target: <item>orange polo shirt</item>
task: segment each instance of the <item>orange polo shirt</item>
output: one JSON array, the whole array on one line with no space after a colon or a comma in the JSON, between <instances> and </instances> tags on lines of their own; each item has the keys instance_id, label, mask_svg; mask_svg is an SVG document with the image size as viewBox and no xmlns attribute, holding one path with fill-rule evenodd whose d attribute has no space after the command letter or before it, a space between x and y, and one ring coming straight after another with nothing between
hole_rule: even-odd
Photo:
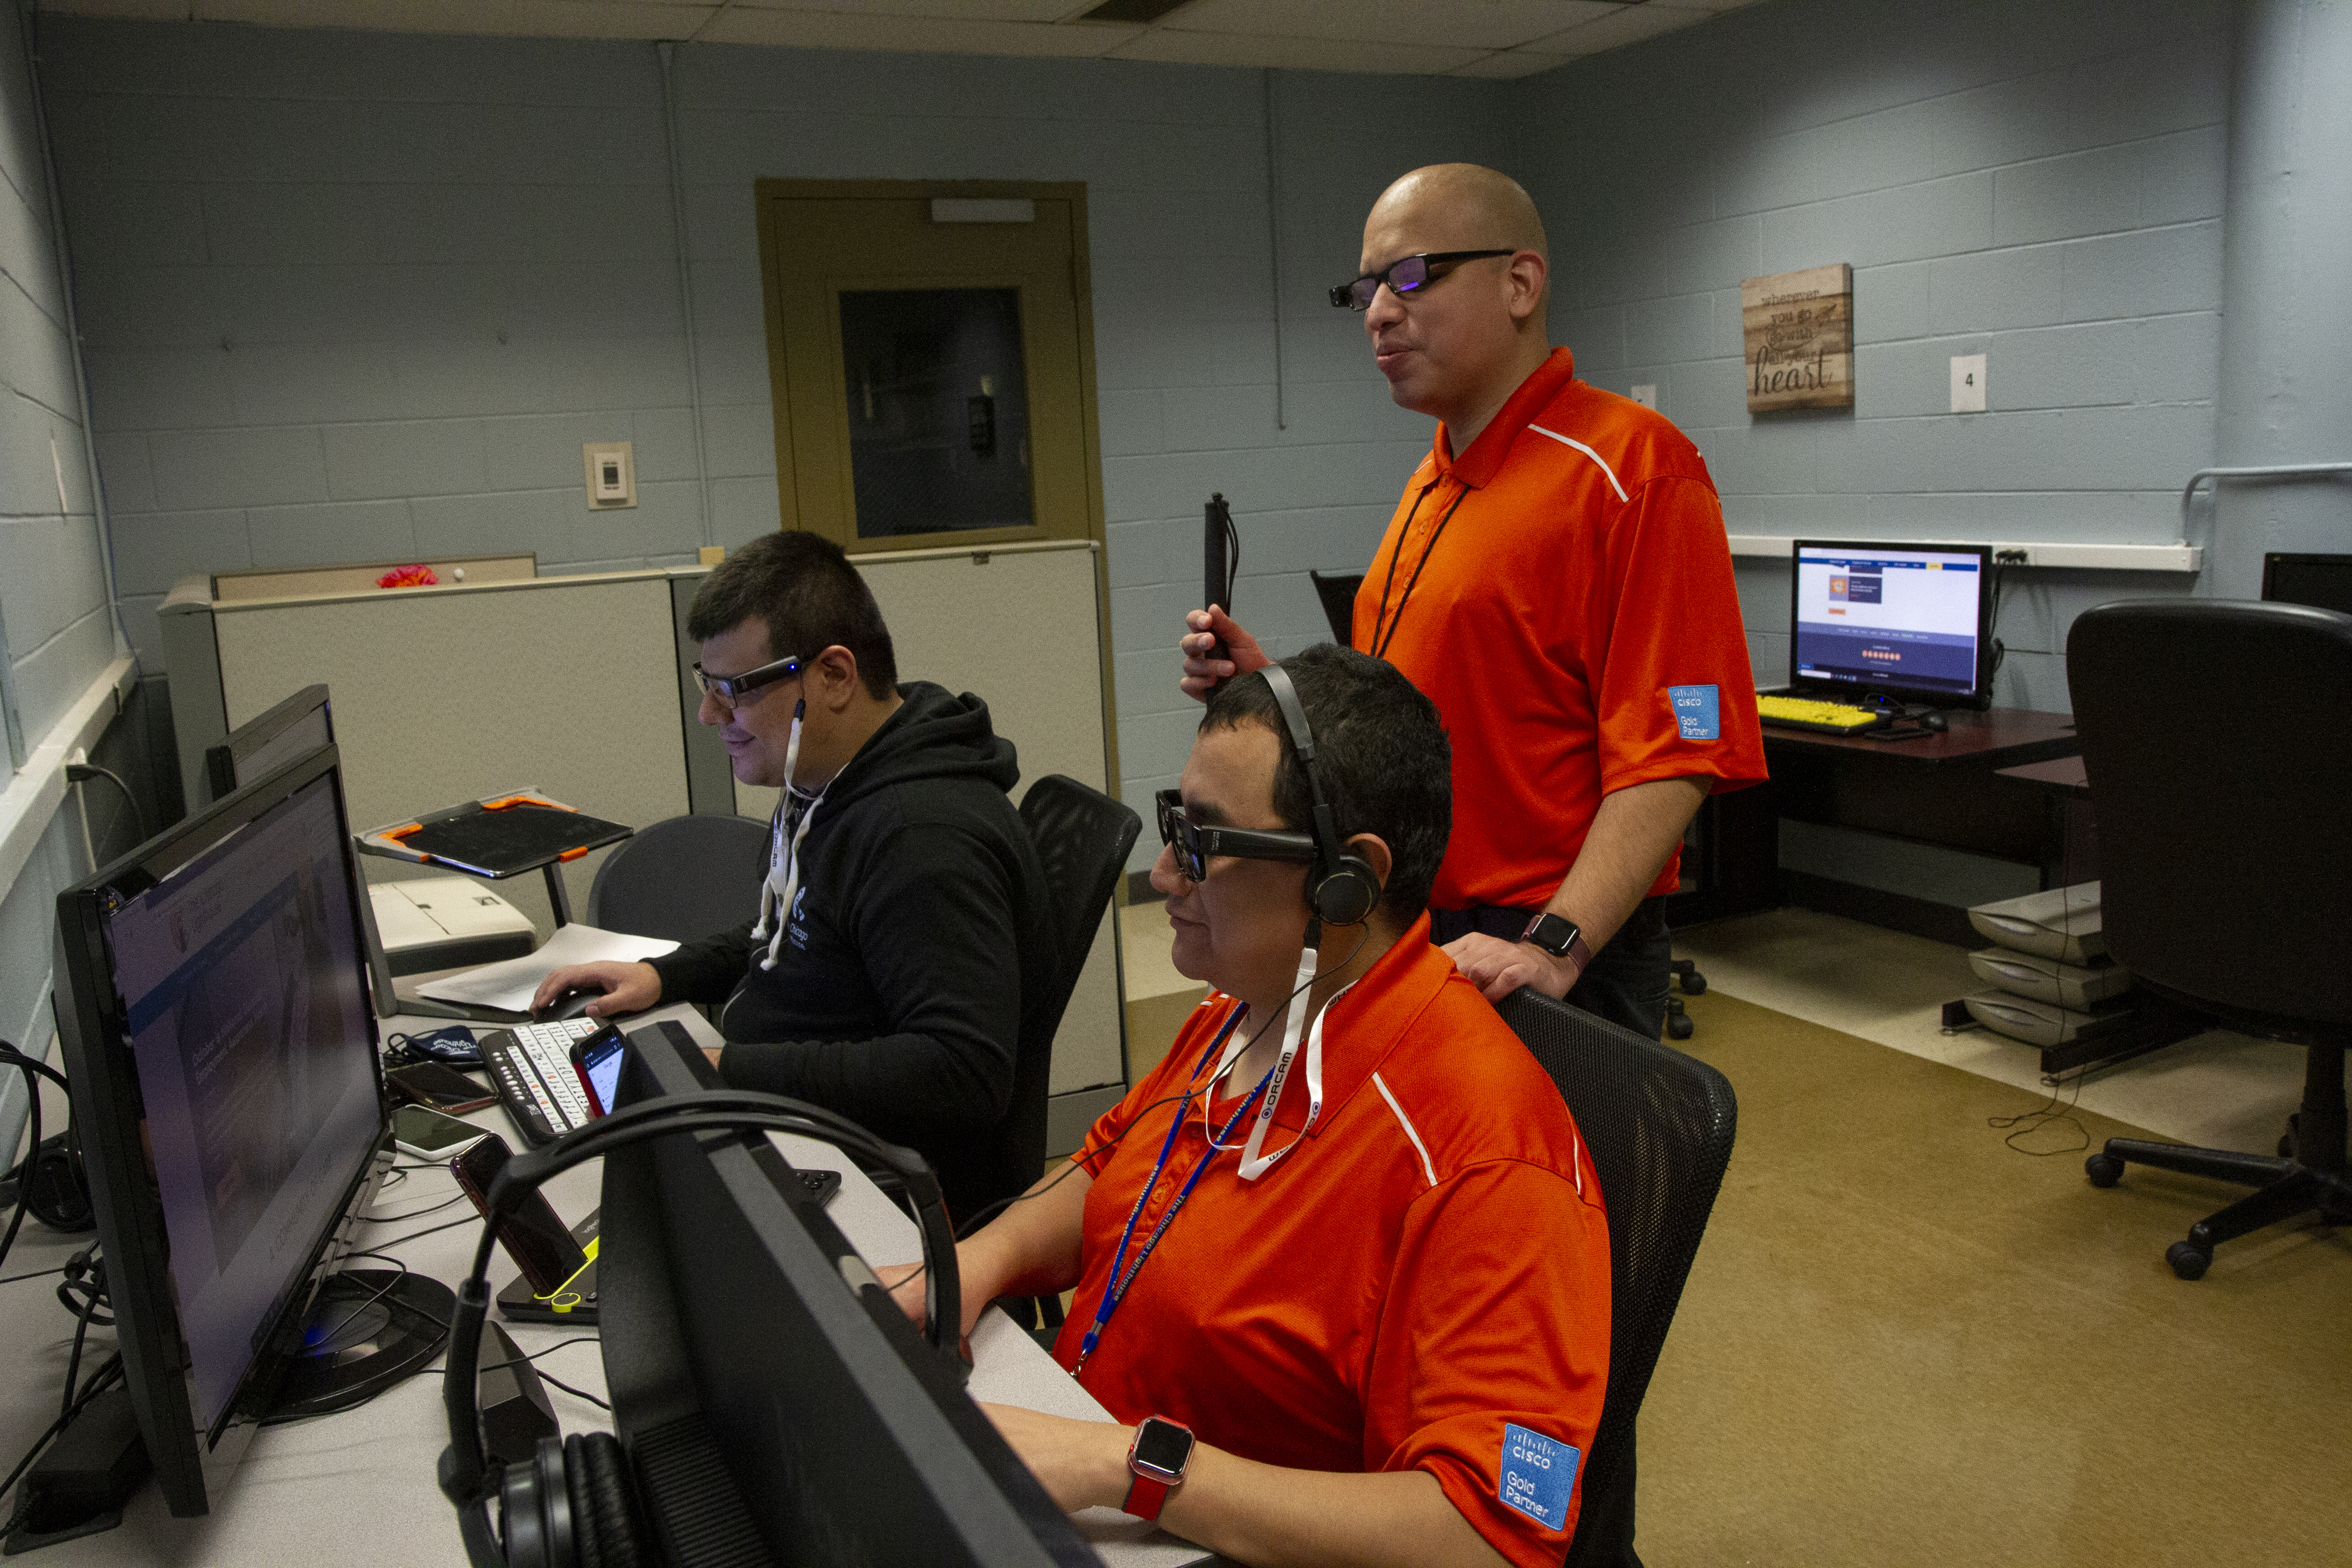
<instances>
[{"instance_id":1,"label":"orange polo shirt","mask_svg":"<svg viewBox=\"0 0 2352 1568\"><path fill-rule=\"evenodd\" d=\"M1656 412L1575 379L1570 352L1559 348L1528 379L1465 453L1454 456L1444 426L1411 479L1354 605L1352 646L1393 662L1436 706L1453 742L1454 830L1431 900L1435 908L1544 905L1574 862L1604 795L1633 784L1699 774L1736 786L1766 777L1751 670L1719 501L1698 450ZM1650 892L1670 893L1677 883L1678 856L1669 858Z\"/></svg>"},{"instance_id":2,"label":"orange polo shirt","mask_svg":"<svg viewBox=\"0 0 2352 1568\"><path fill-rule=\"evenodd\" d=\"M1237 1176L1247 1120L1212 1154L1198 1090L1215 1068L1202 1058L1239 1002L1213 992L1192 1014L1162 1065L1096 1123L1077 1158L1097 1173L1085 1204L1081 1279L1055 1355L1070 1368L1101 1301L1117 1247L1189 1086L1184 1125L1135 1226L1129 1263L1202 1158L1213 1162L1118 1306L1079 1381L1122 1423L1157 1414L1184 1423L1213 1446L1268 1464L1325 1471L1429 1470L1471 1525L1514 1563L1559 1564L1575 1522L1582 1466L1602 1407L1611 1322L1609 1237L1598 1176L1558 1090L1517 1037L1429 939L1424 917L1328 1009L1322 1117L1303 1144L1254 1183ZM1264 1146L1270 1152L1297 1136L1308 1105L1303 1043ZM1241 1102L1220 1085L1214 1113L1221 1124Z\"/></svg>"}]
</instances>

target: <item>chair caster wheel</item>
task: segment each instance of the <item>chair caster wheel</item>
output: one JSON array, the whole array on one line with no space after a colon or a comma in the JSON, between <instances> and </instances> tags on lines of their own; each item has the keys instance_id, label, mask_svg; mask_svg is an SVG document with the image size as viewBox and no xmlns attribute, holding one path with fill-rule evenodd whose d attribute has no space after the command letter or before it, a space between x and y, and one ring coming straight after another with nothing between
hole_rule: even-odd
<instances>
[{"instance_id":1,"label":"chair caster wheel","mask_svg":"<svg viewBox=\"0 0 2352 1568\"><path fill-rule=\"evenodd\" d=\"M1670 1039L1680 1041L1691 1039L1695 1033L1695 1022L1685 1014L1670 1015L1666 1021L1665 1033Z\"/></svg>"},{"instance_id":2,"label":"chair caster wheel","mask_svg":"<svg viewBox=\"0 0 2352 1568\"><path fill-rule=\"evenodd\" d=\"M2188 1241L2173 1243L2166 1253L2167 1261L2179 1279L2186 1280L2197 1280L2205 1275L2211 1260L2211 1253Z\"/></svg>"},{"instance_id":3,"label":"chair caster wheel","mask_svg":"<svg viewBox=\"0 0 2352 1568\"><path fill-rule=\"evenodd\" d=\"M2101 1188L2108 1188L2116 1185L2124 1171L2124 1162L2104 1152L2090 1155L2084 1166L2086 1175L2093 1185Z\"/></svg>"},{"instance_id":4,"label":"chair caster wheel","mask_svg":"<svg viewBox=\"0 0 2352 1568\"><path fill-rule=\"evenodd\" d=\"M1679 984L1685 995L1697 995L1706 994L1707 982L1705 976L1695 972L1680 976Z\"/></svg>"}]
</instances>

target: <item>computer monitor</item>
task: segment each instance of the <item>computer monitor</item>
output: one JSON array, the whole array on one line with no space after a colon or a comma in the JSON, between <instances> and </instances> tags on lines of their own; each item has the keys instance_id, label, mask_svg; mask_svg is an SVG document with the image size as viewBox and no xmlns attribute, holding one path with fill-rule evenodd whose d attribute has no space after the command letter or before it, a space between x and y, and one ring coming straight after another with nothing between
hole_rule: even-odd
<instances>
[{"instance_id":1,"label":"computer monitor","mask_svg":"<svg viewBox=\"0 0 2352 1568\"><path fill-rule=\"evenodd\" d=\"M232 731L226 740L205 750L205 758L208 799L215 802L246 784L264 778L294 759L335 742L329 689L323 683L308 686ZM363 896L358 907L368 957L371 992L378 1017L389 1017L400 1008L389 963L374 917L372 900Z\"/></svg>"},{"instance_id":2,"label":"computer monitor","mask_svg":"<svg viewBox=\"0 0 2352 1568\"><path fill-rule=\"evenodd\" d=\"M758 1542L772 1562L1093 1565L1099 1561L961 1386L961 1380L908 1322L763 1135L671 1136L608 1153L603 1169L600 1332L615 1430L630 1456L647 1521L666 1549L689 1534L704 1542ZM716 1074L685 1031L675 1024L634 1031L620 1090L623 1104L719 1086Z\"/></svg>"},{"instance_id":3,"label":"computer monitor","mask_svg":"<svg viewBox=\"0 0 2352 1568\"><path fill-rule=\"evenodd\" d=\"M1848 701L1869 696L1948 708L1989 706L1991 677L1991 545L1979 545L1795 540L1789 688L1796 694Z\"/></svg>"},{"instance_id":4,"label":"computer monitor","mask_svg":"<svg viewBox=\"0 0 2352 1568\"><path fill-rule=\"evenodd\" d=\"M226 739L205 752L207 802L220 800L245 784L265 777L289 763L334 741L328 687L313 683L233 731Z\"/></svg>"},{"instance_id":5,"label":"computer monitor","mask_svg":"<svg viewBox=\"0 0 2352 1568\"><path fill-rule=\"evenodd\" d=\"M2352 554L2330 554L2271 552L2264 555L2262 599L2292 603L2352 614Z\"/></svg>"},{"instance_id":6,"label":"computer monitor","mask_svg":"<svg viewBox=\"0 0 2352 1568\"><path fill-rule=\"evenodd\" d=\"M333 749L329 746L236 792L58 896L57 1015L127 1384L144 1442L173 1514L202 1514L295 1360L306 1310L337 1265L382 1173L388 1117L358 932L360 889Z\"/></svg>"}]
</instances>

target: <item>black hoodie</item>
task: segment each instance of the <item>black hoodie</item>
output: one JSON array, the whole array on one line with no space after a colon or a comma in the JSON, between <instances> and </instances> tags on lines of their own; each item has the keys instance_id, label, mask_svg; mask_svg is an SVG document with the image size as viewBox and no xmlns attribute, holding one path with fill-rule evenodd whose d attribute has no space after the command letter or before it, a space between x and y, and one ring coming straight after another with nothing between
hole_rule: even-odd
<instances>
[{"instance_id":1,"label":"black hoodie","mask_svg":"<svg viewBox=\"0 0 2352 1568\"><path fill-rule=\"evenodd\" d=\"M1029 837L1006 793L1020 777L1013 744L993 734L984 702L919 681L898 687L903 702L826 788L798 851L802 871L772 970L761 967L770 943L751 939L752 921L654 960L665 1001L721 1002L722 1075L730 1085L806 1099L922 1152L940 1173L950 1212L961 1218L982 1203L1020 1191L1037 1176L1007 1145L1017 1048L1033 1010L1042 1005L1057 952L1042 873Z\"/></svg>"}]
</instances>

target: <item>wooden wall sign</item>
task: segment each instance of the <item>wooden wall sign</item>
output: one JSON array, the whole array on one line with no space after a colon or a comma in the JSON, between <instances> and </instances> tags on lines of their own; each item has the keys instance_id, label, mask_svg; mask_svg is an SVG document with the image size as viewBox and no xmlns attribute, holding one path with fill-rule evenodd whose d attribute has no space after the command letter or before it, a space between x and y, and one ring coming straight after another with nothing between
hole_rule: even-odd
<instances>
[{"instance_id":1,"label":"wooden wall sign","mask_svg":"<svg viewBox=\"0 0 2352 1568\"><path fill-rule=\"evenodd\" d=\"M1850 407L1853 405L1852 265L1843 263L1742 280L1741 298L1748 408L1751 413L1794 407Z\"/></svg>"}]
</instances>

